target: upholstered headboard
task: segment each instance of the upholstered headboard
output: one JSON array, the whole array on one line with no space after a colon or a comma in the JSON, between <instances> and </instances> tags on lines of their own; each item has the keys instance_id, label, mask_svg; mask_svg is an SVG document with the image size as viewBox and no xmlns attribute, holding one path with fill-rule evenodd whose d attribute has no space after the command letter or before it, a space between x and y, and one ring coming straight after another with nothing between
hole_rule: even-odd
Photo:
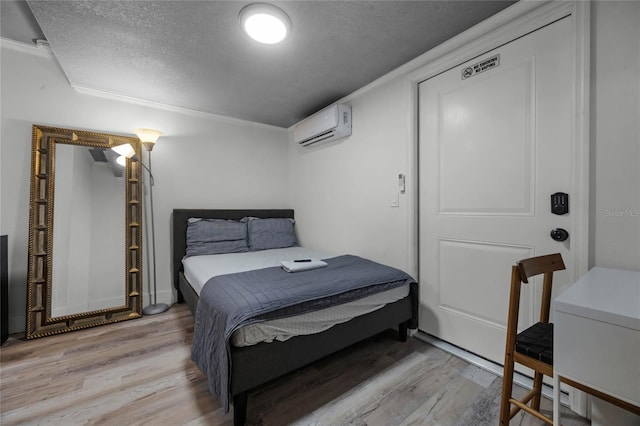
<instances>
[{"instance_id":1,"label":"upholstered headboard","mask_svg":"<svg viewBox=\"0 0 640 426\"><path fill-rule=\"evenodd\" d=\"M244 217L273 218L294 218L294 211L290 209L259 209L255 210L225 209L174 209L172 216L172 250L173 270L174 288L179 289L179 274L183 269L182 260L186 252L186 236L187 222L189 218L206 218L217 219L238 220Z\"/></svg>"}]
</instances>

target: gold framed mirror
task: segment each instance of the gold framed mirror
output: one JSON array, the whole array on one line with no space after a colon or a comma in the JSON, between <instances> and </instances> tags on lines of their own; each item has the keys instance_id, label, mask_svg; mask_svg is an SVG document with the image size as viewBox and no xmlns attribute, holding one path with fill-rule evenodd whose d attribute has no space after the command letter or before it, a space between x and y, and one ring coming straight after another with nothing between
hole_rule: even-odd
<instances>
[{"instance_id":1,"label":"gold framed mirror","mask_svg":"<svg viewBox=\"0 0 640 426\"><path fill-rule=\"evenodd\" d=\"M138 138L94 132L33 125L32 138L31 191L30 200L26 333L27 340L141 317L142 313L142 182L140 161L140 142ZM127 160L124 168L116 163L117 154L110 148L130 143L137 155Z\"/></svg>"}]
</instances>

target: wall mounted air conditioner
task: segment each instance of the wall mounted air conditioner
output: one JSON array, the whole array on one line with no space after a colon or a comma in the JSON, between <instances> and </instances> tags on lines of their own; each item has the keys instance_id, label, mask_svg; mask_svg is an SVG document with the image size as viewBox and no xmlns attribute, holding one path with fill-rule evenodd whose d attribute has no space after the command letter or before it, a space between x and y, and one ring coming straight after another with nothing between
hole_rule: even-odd
<instances>
[{"instance_id":1,"label":"wall mounted air conditioner","mask_svg":"<svg viewBox=\"0 0 640 426\"><path fill-rule=\"evenodd\" d=\"M294 137L294 141L298 144L305 147L322 142L328 142L344 138L351 135L352 124L351 123L351 106L344 104L334 104L314 114L296 125L293 130Z\"/></svg>"}]
</instances>

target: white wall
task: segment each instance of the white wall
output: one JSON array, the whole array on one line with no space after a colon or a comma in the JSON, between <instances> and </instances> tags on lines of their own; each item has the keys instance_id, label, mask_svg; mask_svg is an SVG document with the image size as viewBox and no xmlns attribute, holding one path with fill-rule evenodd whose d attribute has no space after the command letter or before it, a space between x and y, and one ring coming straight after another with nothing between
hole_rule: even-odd
<instances>
[{"instance_id":1,"label":"white wall","mask_svg":"<svg viewBox=\"0 0 640 426\"><path fill-rule=\"evenodd\" d=\"M592 16L592 108L591 188L592 264L599 266L640 270L640 2L601 1L593 3Z\"/></svg>"},{"instance_id":2,"label":"white wall","mask_svg":"<svg viewBox=\"0 0 640 426\"><path fill-rule=\"evenodd\" d=\"M31 125L36 124L130 135L134 129L141 127L155 128L164 132L153 151L154 192L158 277L158 302L172 303L174 297L171 284L170 217L172 208L289 208L288 196L287 133L285 129L207 115L187 114L176 109L160 108L77 93L69 84L52 55L36 48L24 47L2 40L0 55L1 65L1 109L2 123L0 145L0 233L9 235L9 299L10 333L24 330L26 295L31 147ZM148 268L144 273L146 282L150 274ZM145 296L144 305L149 303Z\"/></svg>"},{"instance_id":3,"label":"white wall","mask_svg":"<svg viewBox=\"0 0 640 426\"><path fill-rule=\"evenodd\" d=\"M416 252L412 212L415 208L412 184L417 179L413 170L415 155L411 119L412 87L409 83L413 64L396 71L395 76L386 77L344 99L353 106L353 134L348 139L314 149L304 150L292 144L290 148L291 199L298 221L298 231L303 242L323 250L361 254L404 269L415 275ZM604 2L594 2L592 9L592 84L590 193L591 205L589 214L591 225L589 266L603 266L640 270L640 24L640 2ZM407 194L400 197L400 208L391 208L390 203L396 188L398 173L407 173Z\"/></svg>"},{"instance_id":4,"label":"white wall","mask_svg":"<svg viewBox=\"0 0 640 426\"><path fill-rule=\"evenodd\" d=\"M302 148L292 144L290 149L291 199L296 212L298 234L303 245L336 254L352 253L410 271L413 266L414 253L410 245L411 237L410 213L414 206L408 192L400 196L399 207L391 207L392 198L398 197L398 173L407 173L408 191L414 178L410 172L411 127L409 94L403 80L399 79L371 90L362 96L357 96L347 101L352 107L353 134L347 139L313 148Z\"/></svg>"}]
</instances>

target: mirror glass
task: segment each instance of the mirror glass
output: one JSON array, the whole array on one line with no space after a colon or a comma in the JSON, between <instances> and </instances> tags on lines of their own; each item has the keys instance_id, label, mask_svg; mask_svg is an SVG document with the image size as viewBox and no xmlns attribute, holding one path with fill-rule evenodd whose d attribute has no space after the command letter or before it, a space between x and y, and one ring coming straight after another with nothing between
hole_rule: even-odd
<instances>
[{"instance_id":1,"label":"mirror glass","mask_svg":"<svg viewBox=\"0 0 640 426\"><path fill-rule=\"evenodd\" d=\"M56 147L55 166L55 199L53 221L53 244L51 314L54 317L125 305L124 283L125 257L125 198L124 167L116 163L117 154L111 149L89 147L58 143Z\"/></svg>"},{"instance_id":2,"label":"mirror glass","mask_svg":"<svg viewBox=\"0 0 640 426\"><path fill-rule=\"evenodd\" d=\"M29 264L27 292L27 339L46 336L141 317L142 313L142 288L141 189L140 140L134 137L33 125L29 237ZM110 148L127 143L134 148L135 156L127 160L124 168L116 163L117 154Z\"/></svg>"}]
</instances>

